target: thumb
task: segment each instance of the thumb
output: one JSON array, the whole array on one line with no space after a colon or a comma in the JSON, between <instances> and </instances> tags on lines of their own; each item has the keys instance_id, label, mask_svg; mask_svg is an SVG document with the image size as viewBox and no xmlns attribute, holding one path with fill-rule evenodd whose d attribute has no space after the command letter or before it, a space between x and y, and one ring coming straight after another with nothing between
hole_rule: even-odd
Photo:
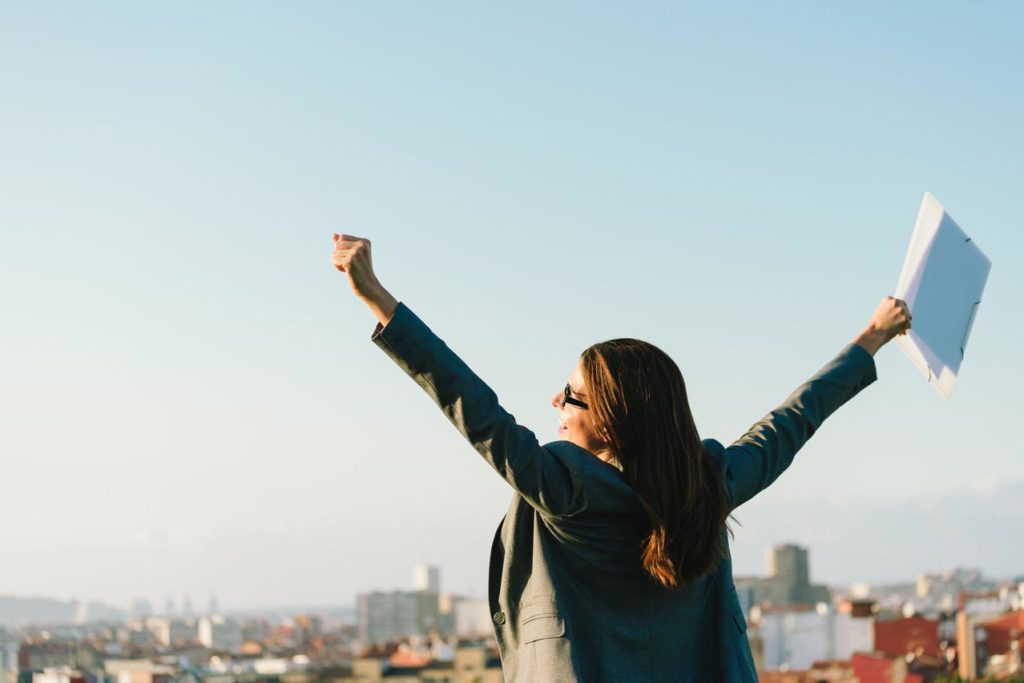
<instances>
[{"instance_id":1,"label":"thumb","mask_svg":"<svg viewBox=\"0 0 1024 683\"><path fill-rule=\"evenodd\" d=\"M336 233L332 233L332 239L335 243L341 239L340 235Z\"/></svg>"}]
</instances>

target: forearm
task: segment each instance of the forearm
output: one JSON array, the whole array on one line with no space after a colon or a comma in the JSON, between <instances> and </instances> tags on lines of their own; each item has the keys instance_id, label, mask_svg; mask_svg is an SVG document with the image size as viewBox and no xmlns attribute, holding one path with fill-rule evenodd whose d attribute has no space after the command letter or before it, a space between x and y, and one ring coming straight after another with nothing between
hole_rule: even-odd
<instances>
[{"instance_id":1,"label":"forearm","mask_svg":"<svg viewBox=\"0 0 1024 683\"><path fill-rule=\"evenodd\" d=\"M889 341L888 335L882 330L880 330L869 324L852 342L857 344L874 356L881 347Z\"/></svg>"},{"instance_id":2,"label":"forearm","mask_svg":"<svg viewBox=\"0 0 1024 683\"><path fill-rule=\"evenodd\" d=\"M366 294L359 296L370 309L382 326L387 324L390 320L398 306L398 301L388 291L378 284Z\"/></svg>"}]
</instances>

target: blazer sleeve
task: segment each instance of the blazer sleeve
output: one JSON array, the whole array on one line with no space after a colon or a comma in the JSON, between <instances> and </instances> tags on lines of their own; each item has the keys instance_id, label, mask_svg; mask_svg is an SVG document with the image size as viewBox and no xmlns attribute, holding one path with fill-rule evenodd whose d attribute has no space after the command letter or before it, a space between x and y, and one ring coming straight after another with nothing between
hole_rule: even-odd
<instances>
[{"instance_id":1,"label":"blazer sleeve","mask_svg":"<svg viewBox=\"0 0 1024 683\"><path fill-rule=\"evenodd\" d=\"M726 477L734 508L738 507L774 482L791 463L798 450L807 442L828 416L878 378L872 355L858 344L852 343L846 347L810 379L801 385L780 405L755 424L740 438L725 450Z\"/></svg>"},{"instance_id":2,"label":"blazer sleeve","mask_svg":"<svg viewBox=\"0 0 1024 683\"><path fill-rule=\"evenodd\" d=\"M405 304L401 302L386 326L378 323L371 340L424 389L454 425L491 467L509 483L531 506L547 516L564 515L582 507L582 491L562 461L542 446L532 431L516 423L515 418L501 407L494 392L439 338Z\"/></svg>"}]
</instances>

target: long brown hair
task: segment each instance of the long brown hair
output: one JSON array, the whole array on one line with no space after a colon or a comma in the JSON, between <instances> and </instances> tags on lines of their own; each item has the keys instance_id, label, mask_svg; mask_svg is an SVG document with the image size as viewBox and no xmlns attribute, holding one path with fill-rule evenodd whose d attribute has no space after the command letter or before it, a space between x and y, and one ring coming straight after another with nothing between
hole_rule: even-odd
<instances>
[{"instance_id":1,"label":"long brown hair","mask_svg":"<svg viewBox=\"0 0 1024 683\"><path fill-rule=\"evenodd\" d=\"M673 590L713 569L728 550L724 535L731 506L721 470L704 450L689 407L684 379L676 363L665 353L650 343L634 339L615 339L593 345L582 353L582 370L596 426L603 433L628 483L632 486L651 522L651 532L642 543L642 563L645 571L664 588Z\"/></svg>"}]
</instances>

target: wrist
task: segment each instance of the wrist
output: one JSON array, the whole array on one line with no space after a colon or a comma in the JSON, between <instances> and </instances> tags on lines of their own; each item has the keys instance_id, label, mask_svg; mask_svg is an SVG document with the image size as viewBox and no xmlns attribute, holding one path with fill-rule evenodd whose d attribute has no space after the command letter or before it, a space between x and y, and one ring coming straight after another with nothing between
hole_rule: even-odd
<instances>
[{"instance_id":1,"label":"wrist","mask_svg":"<svg viewBox=\"0 0 1024 683\"><path fill-rule=\"evenodd\" d=\"M889 341L889 336L883 331L869 325L852 341L869 352L873 357L877 351Z\"/></svg>"},{"instance_id":2,"label":"wrist","mask_svg":"<svg viewBox=\"0 0 1024 683\"><path fill-rule=\"evenodd\" d=\"M372 282L358 286L354 285L353 288L358 298L368 305L370 305L381 300L387 292L375 278Z\"/></svg>"},{"instance_id":3,"label":"wrist","mask_svg":"<svg viewBox=\"0 0 1024 683\"><path fill-rule=\"evenodd\" d=\"M378 282L364 293L362 292L358 295L371 310L382 325L386 325L396 310L399 302L385 289Z\"/></svg>"}]
</instances>

